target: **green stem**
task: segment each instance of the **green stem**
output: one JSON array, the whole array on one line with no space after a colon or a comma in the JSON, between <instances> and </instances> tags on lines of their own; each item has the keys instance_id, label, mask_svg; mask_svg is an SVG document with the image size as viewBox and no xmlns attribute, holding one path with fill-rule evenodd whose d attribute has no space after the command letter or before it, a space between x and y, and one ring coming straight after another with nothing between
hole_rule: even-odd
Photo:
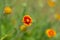
<instances>
[{"instance_id":1,"label":"green stem","mask_svg":"<svg viewBox=\"0 0 60 40\"><path fill-rule=\"evenodd\" d=\"M9 35L4 35L6 36L3 36L0 40L2 40L8 36Z\"/></svg>"}]
</instances>

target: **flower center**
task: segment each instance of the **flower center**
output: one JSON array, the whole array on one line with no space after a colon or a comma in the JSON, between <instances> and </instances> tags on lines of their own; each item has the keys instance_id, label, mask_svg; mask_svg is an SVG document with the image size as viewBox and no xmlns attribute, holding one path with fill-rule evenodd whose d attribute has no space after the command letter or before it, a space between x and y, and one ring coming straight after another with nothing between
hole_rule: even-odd
<instances>
[{"instance_id":1,"label":"flower center","mask_svg":"<svg viewBox=\"0 0 60 40\"><path fill-rule=\"evenodd\" d=\"M55 32L51 31L50 30L49 35L53 36L55 34L53 33Z\"/></svg>"},{"instance_id":2,"label":"flower center","mask_svg":"<svg viewBox=\"0 0 60 40\"><path fill-rule=\"evenodd\" d=\"M29 22L29 19L26 19L27 22Z\"/></svg>"}]
</instances>

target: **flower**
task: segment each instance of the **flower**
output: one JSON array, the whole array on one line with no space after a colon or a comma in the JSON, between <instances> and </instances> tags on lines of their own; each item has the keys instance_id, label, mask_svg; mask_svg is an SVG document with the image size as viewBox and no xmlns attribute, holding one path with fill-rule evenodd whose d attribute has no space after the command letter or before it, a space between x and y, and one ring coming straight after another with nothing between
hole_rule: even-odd
<instances>
[{"instance_id":1,"label":"flower","mask_svg":"<svg viewBox=\"0 0 60 40\"><path fill-rule=\"evenodd\" d=\"M28 15L26 15L23 17L23 21L24 25L29 26L30 26L32 22L32 18Z\"/></svg>"},{"instance_id":2,"label":"flower","mask_svg":"<svg viewBox=\"0 0 60 40\"><path fill-rule=\"evenodd\" d=\"M56 3L56 0L47 0L48 4L50 7L54 7Z\"/></svg>"},{"instance_id":3,"label":"flower","mask_svg":"<svg viewBox=\"0 0 60 40\"><path fill-rule=\"evenodd\" d=\"M56 36L56 32L52 29L47 29L46 32L46 34L49 38L52 37Z\"/></svg>"},{"instance_id":4,"label":"flower","mask_svg":"<svg viewBox=\"0 0 60 40\"><path fill-rule=\"evenodd\" d=\"M25 25L21 25L23 26L20 26L20 30L22 31L26 31L27 27Z\"/></svg>"},{"instance_id":5,"label":"flower","mask_svg":"<svg viewBox=\"0 0 60 40\"><path fill-rule=\"evenodd\" d=\"M56 14L54 15L55 19L60 20L60 14Z\"/></svg>"},{"instance_id":6,"label":"flower","mask_svg":"<svg viewBox=\"0 0 60 40\"><path fill-rule=\"evenodd\" d=\"M4 8L4 13L8 14L11 13L12 9L11 8L7 6L7 7Z\"/></svg>"}]
</instances>

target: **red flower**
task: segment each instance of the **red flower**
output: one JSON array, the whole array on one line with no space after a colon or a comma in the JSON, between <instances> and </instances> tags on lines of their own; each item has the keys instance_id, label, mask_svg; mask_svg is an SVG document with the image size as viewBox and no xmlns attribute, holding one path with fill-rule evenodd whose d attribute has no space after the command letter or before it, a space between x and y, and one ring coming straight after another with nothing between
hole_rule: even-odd
<instances>
[{"instance_id":1,"label":"red flower","mask_svg":"<svg viewBox=\"0 0 60 40\"><path fill-rule=\"evenodd\" d=\"M23 21L24 25L29 26L30 26L32 22L32 18L28 15L26 15L23 17Z\"/></svg>"}]
</instances>

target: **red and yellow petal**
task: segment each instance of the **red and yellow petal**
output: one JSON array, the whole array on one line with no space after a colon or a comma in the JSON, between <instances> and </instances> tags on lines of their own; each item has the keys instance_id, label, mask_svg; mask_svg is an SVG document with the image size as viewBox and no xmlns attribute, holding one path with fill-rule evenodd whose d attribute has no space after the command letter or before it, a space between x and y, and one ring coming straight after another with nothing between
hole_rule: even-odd
<instances>
[{"instance_id":1,"label":"red and yellow petal","mask_svg":"<svg viewBox=\"0 0 60 40\"><path fill-rule=\"evenodd\" d=\"M46 31L46 35L49 37L53 37L57 34L56 33L53 29L47 29Z\"/></svg>"},{"instance_id":2,"label":"red and yellow petal","mask_svg":"<svg viewBox=\"0 0 60 40\"><path fill-rule=\"evenodd\" d=\"M29 26L30 26L32 22L32 18L28 15L26 15L23 17L23 21L24 25Z\"/></svg>"}]
</instances>

